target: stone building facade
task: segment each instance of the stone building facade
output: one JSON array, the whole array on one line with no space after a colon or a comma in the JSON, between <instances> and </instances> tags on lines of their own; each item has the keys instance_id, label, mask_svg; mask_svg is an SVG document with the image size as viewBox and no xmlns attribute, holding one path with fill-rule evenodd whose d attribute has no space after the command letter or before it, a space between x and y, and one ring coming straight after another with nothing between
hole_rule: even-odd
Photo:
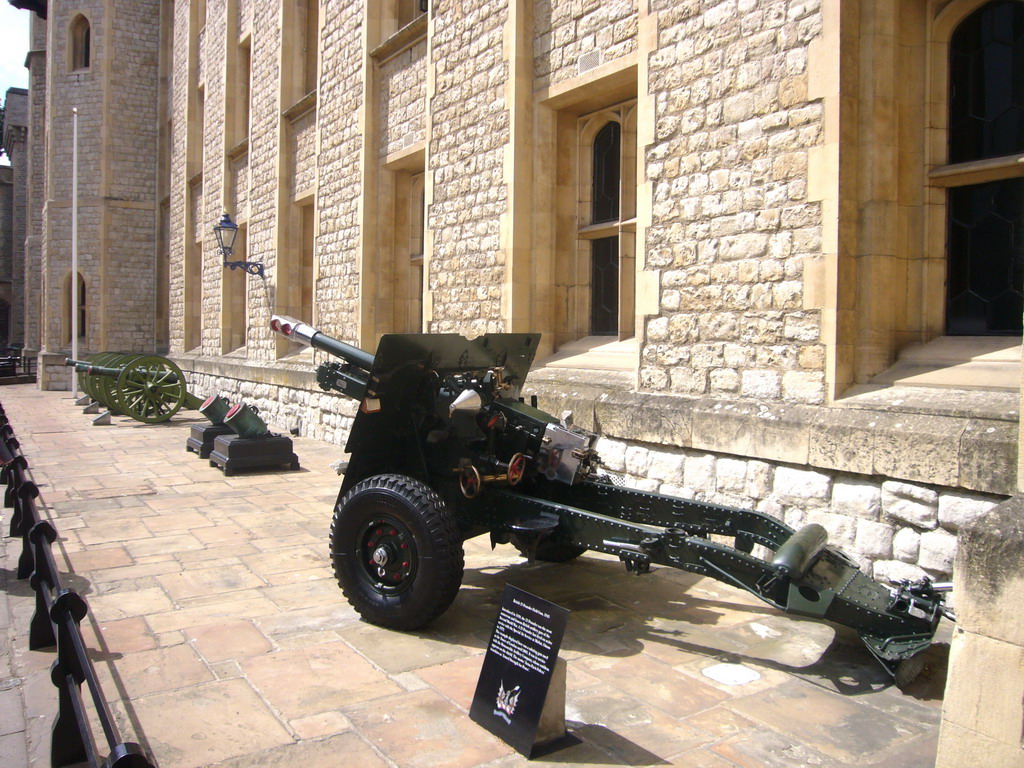
<instances>
[{"instance_id":1,"label":"stone building facade","mask_svg":"<svg viewBox=\"0 0 1024 768\"><path fill-rule=\"evenodd\" d=\"M440 3L424 14L417 3L340 4L221 1L92 3L53 3L33 26L32 87L25 119L48 142L29 143L25 339L39 351L42 386L64 386L70 333L71 121L68 104L79 108L79 283L83 350L169 348L200 392L216 390L256 403L275 425L342 443L351 420L352 404L314 388L312 351L298 352L266 328L271 312L292 313L367 349L388 331L541 331L543 359L530 384L550 410L573 409L578 424L600 430L607 465L645 487L771 511L793 525L816 520L882 577L949 574L959 527L1014 491L1019 403L1019 337L945 336L946 199L958 172L976 186L1020 178L1014 156L946 163L948 98L933 83L944 78L951 35L990 4L780 2ZM241 226L235 255L265 264L263 279L223 269L211 228L227 210Z\"/></svg>"},{"instance_id":2,"label":"stone building facade","mask_svg":"<svg viewBox=\"0 0 1024 768\"><path fill-rule=\"evenodd\" d=\"M80 238L85 350L168 348L198 393L218 391L256 405L274 426L343 444L354 404L316 389L312 372L322 353L296 349L267 328L271 313L292 314L371 351L383 332L541 331L541 359L528 384L549 411L574 410L578 424L600 431L603 460L638 486L770 511L793 525L816 520L878 577L948 576L958 530L1015 491L1020 400L1020 278L1008 275L996 297L1014 311L968 309L946 285L965 270L969 295L985 293L955 251L987 222L957 223L960 209L1019 197L1024 178L1017 128L993 137L957 121L952 87L971 88L969 58L991 45L1015 45L983 31L1020 15L1021 1L655 0L510 0L479 2L392 0L378 3L254 0L49 2L47 20L34 22L30 123L48 142L31 142L26 275L41 275L39 316L26 312L26 340L38 339L42 386L63 386L70 282L70 104L78 104L81 136ZM226 210L240 226L234 256L265 265L263 278L223 268L212 227ZM996 210L1013 228L1021 216Z\"/></svg>"},{"instance_id":3,"label":"stone building facade","mask_svg":"<svg viewBox=\"0 0 1024 768\"><path fill-rule=\"evenodd\" d=\"M953 33L994 8L973 0L841 3L827 0L434 2L424 14L417 2L347 3L194 0L175 3L166 56L171 65L169 194L170 346L201 392L217 390L253 403L278 427L342 443L350 423L353 404L315 389L312 372L322 353L298 350L266 328L272 312L292 314L371 351L383 332L542 331L541 361L529 383L549 411L572 409L578 424L601 431L603 460L640 486L771 511L792 524L815 520L882 578L949 574L958 529L1016 490L1021 332L992 327L969 337L947 333L946 280L948 191L954 183L1022 182L1016 154L948 162L949 48ZM266 265L264 279L222 269L212 228L225 210L241 225L236 255Z\"/></svg>"},{"instance_id":4,"label":"stone building facade","mask_svg":"<svg viewBox=\"0 0 1024 768\"><path fill-rule=\"evenodd\" d=\"M9 88L5 95L5 109L3 135L2 139L6 155L11 163L9 182L10 186L11 208L9 217L5 214L3 220L7 231L4 235L5 255L9 237L9 260L5 265L3 277L10 287L6 296L7 310L6 344L24 344L26 311L25 266L26 217L27 213L26 201L28 137L28 114L29 94L25 89Z\"/></svg>"},{"instance_id":5,"label":"stone building facade","mask_svg":"<svg viewBox=\"0 0 1024 768\"><path fill-rule=\"evenodd\" d=\"M7 347L10 336L11 304L13 298L12 281L14 272L13 257L13 228L14 196L13 169L9 166L0 166L0 347Z\"/></svg>"},{"instance_id":6,"label":"stone building facade","mask_svg":"<svg viewBox=\"0 0 1024 768\"><path fill-rule=\"evenodd\" d=\"M33 13L27 62L30 84L22 118L29 137L21 156L12 157L15 175L24 180L24 228L18 244L24 252L23 290L14 313L24 324L11 338L22 342L27 352L38 357L39 384L45 388L67 388L70 377L63 361L71 349L73 292L77 292L79 355L102 350L147 350L167 345L166 330L166 299L158 297L160 262L157 251L159 170L156 157L162 131L160 74L161 5L158 0L95 0L84 2L50 2L45 5L45 18ZM72 276L72 230L77 222L78 274ZM77 115L77 200L74 194L74 138Z\"/></svg>"}]
</instances>

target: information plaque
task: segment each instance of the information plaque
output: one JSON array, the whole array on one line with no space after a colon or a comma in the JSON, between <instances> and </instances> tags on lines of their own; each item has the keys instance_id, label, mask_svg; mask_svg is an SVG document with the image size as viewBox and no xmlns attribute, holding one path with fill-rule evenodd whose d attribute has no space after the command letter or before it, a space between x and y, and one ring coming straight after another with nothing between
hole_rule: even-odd
<instances>
[{"instance_id":1,"label":"information plaque","mask_svg":"<svg viewBox=\"0 0 1024 768\"><path fill-rule=\"evenodd\" d=\"M498 617L487 649L470 712L471 719L528 757L538 740L538 730L554 675L559 667L562 733L554 733L555 738L564 732L564 664L558 665L558 654L569 614L568 610L510 585L506 585Z\"/></svg>"}]
</instances>

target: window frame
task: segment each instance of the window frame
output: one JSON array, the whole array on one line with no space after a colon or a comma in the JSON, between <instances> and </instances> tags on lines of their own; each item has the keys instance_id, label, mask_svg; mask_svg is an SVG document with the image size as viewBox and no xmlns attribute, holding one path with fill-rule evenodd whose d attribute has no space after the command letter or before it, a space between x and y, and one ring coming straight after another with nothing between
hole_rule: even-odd
<instances>
[{"instance_id":1,"label":"window frame","mask_svg":"<svg viewBox=\"0 0 1024 768\"><path fill-rule=\"evenodd\" d=\"M72 344L72 289L71 285L74 281L79 292L78 311L79 315L78 322L78 342L84 342L88 336L87 331L87 325L89 316L88 305L88 285L82 272L77 272L77 281L69 269L65 276L62 293L62 327L61 336L63 344L68 345Z\"/></svg>"},{"instance_id":2,"label":"window frame","mask_svg":"<svg viewBox=\"0 0 1024 768\"><path fill-rule=\"evenodd\" d=\"M953 36L968 18L985 7L1001 0L955 0L936 14L929 37L929 91L927 100L929 133L926 148L928 155L928 169L926 182L927 218L926 248L929 253L941 255L941 275L933 274L926 291L936 299L927 303L926 326L937 329L937 336L947 335L948 321L947 277L950 263L948 221L949 217L949 195L951 189L1016 178L1024 177L1024 151L1010 155L950 163L951 56L950 49Z\"/></svg>"},{"instance_id":3,"label":"window frame","mask_svg":"<svg viewBox=\"0 0 1024 768\"><path fill-rule=\"evenodd\" d=\"M92 56L91 23L87 15L82 12L77 12L72 18L68 26L68 74L77 74L91 71Z\"/></svg>"},{"instance_id":4,"label":"window frame","mask_svg":"<svg viewBox=\"0 0 1024 768\"><path fill-rule=\"evenodd\" d=\"M622 341L636 337L635 317L636 221L637 187L636 159L637 155L637 101L635 97L577 117L577 149L578 165L577 186L575 285L577 294L575 318L570 318L570 333L577 339L595 337L595 341L606 341L612 338ZM613 122L619 124L619 212L616 218L599 222L593 222L594 156L594 142L607 125ZM594 285L592 279L594 241L617 237L618 263L618 316L615 330L611 333L595 333L592 310Z\"/></svg>"}]
</instances>

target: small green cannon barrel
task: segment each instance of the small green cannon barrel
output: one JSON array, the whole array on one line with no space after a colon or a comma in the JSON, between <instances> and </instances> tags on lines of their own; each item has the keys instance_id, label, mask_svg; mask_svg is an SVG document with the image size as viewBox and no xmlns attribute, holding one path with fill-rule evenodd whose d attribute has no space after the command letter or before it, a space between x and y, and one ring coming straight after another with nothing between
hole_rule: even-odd
<instances>
[{"instance_id":1,"label":"small green cannon barrel","mask_svg":"<svg viewBox=\"0 0 1024 768\"><path fill-rule=\"evenodd\" d=\"M88 396L110 410L121 412L117 400L117 378L123 368L141 355L105 352L91 355L85 360L65 359L65 366L74 367L79 375L79 385Z\"/></svg>"},{"instance_id":2,"label":"small green cannon barrel","mask_svg":"<svg viewBox=\"0 0 1024 768\"><path fill-rule=\"evenodd\" d=\"M239 403L231 408L224 417L223 423L230 428L241 438L259 438L269 434L269 428L256 411L243 403Z\"/></svg>"},{"instance_id":3,"label":"small green cannon barrel","mask_svg":"<svg viewBox=\"0 0 1024 768\"><path fill-rule=\"evenodd\" d=\"M224 420L231 407L228 401L218 394L210 395L197 409L213 424L219 426L224 425Z\"/></svg>"},{"instance_id":4,"label":"small green cannon barrel","mask_svg":"<svg viewBox=\"0 0 1024 768\"><path fill-rule=\"evenodd\" d=\"M65 364L85 374L87 383L82 386L91 397L112 410L116 410L143 423L156 423L167 421L182 407L196 410L203 401L186 391L185 378L180 369L171 361L159 356L125 355L103 353L84 361L66 360Z\"/></svg>"}]
</instances>

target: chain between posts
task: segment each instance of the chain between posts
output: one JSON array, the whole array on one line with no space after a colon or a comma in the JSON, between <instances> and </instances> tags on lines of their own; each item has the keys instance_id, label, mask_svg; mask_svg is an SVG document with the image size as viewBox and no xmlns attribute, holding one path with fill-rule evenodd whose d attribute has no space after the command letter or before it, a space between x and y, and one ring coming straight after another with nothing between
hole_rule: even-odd
<instances>
[{"instance_id":1,"label":"chain between posts","mask_svg":"<svg viewBox=\"0 0 1024 768\"><path fill-rule=\"evenodd\" d=\"M36 605L29 629L29 646L32 651L56 646L56 659L51 668L51 680L58 690L58 712L51 731L51 767L56 768L84 762L93 768L155 768L155 763L140 744L123 741L101 688L81 632L81 622L88 612L87 602L77 592L62 585L52 549L57 533L51 522L40 518L35 500L40 496L38 488L28 477L28 464L4 410L0 404L0 482L5 484L4 505L13 509L9 536L22 538L22 548L17 567L17 579L29 579L35 593ZM103 759L91 728L82 684L87 688L109 752Z\"/></svg>"}]
</instances>

